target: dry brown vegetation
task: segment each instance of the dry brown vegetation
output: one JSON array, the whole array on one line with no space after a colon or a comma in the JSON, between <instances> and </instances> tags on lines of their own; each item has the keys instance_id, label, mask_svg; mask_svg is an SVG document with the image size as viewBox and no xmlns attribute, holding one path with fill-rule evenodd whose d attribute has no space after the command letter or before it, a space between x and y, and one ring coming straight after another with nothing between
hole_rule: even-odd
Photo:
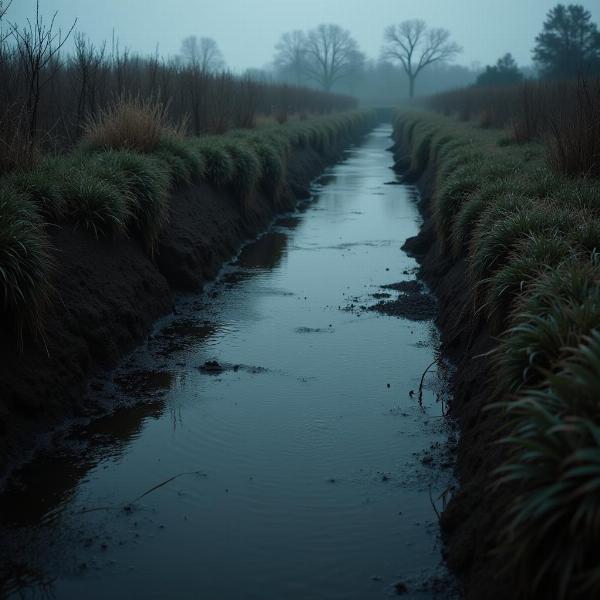
<instances>
[{"instance_id":1,"label":"dry brown vegetation","mask_svg":"<svg viewBox=\"0 0 600 600\"><path fill-rule=\"evenodd\" d=\"M457 115L463 120L477 120L483 127L506 128L509 132L506 142L524 143L539 140L545 143L549 163L556 171L569 175L600 176L600 78L580 78L573 81L529 81L517 86L497 87L473 87L433 96L426 102L430 108L447 115Z\"/></svg>"},{"instance_id":2,"label":"dry brown vegetation","mask_svg":"<svg viewBox=\"0 0 600 600\"><path fill-rule=\"evenodd\" d=\"M77 144L89 123L98 121L122 99L152 99L153 103L164 107L161 121L173 123L187 121L190 134L222 133L230 129L254 127L257 118L271 118L283 123L292 115L322 114L354 108L356 103L352 98L305 88L259 81L225 72L209 73L194 64L188 64L176 59L163 59L157 56L145 57L119 50L118 45L109 50L106 45L96 46L81 34L74 34L74 52L68 56L64 54L66 40L71 32L60 34L53 21L45 22L38 13L24 28L6 22L5 15L0 39L0 173L33 164L42 153L67 151ZM115 131L122 135L129 125L127 121L134 113L121 113L121 123L115 122ZM130 100L129 107L140 101Z\"/></svg>"}]
</instances>

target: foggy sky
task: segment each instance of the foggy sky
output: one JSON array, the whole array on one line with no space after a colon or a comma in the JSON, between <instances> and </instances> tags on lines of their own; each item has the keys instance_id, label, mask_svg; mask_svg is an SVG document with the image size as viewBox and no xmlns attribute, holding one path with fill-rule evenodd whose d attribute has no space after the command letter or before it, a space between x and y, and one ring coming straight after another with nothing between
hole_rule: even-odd
<instances>
[{"instance_id":1,"label":"foggy sky","mask_svg":"<svg viewBox=\"0 0 600 600\"><path fill-rule=\"evenodd\" d=\"M388 25L412 18L422 18L431 26L445 27L451 31L453 39L465 49L455 62L466 65L495 63L498 57L511 51L520 65L530 64L534 37L540 30L547 11L556 4L556 0L211 0L40 0L42 12L48 14L59 11L57 22L63 27L77 18L77 30L87 34L94 42L111 41L113 28L121 46L143 54L153 53L158 43L160 55L167 56L179 53L181 39L189 35L208 36L216 39L230 68L239 71L254 67L263 67L271 61L274 47L281 33L295 29L307 29L324 22L335 22L351 31L369 58L378 58L382 42L383 29ZM36 0L14 0L7 18L19 24L34 13ZM591 12L595 23L600 20L600 6L597 0L579 0Z\"/></svg>"}]
</instances>

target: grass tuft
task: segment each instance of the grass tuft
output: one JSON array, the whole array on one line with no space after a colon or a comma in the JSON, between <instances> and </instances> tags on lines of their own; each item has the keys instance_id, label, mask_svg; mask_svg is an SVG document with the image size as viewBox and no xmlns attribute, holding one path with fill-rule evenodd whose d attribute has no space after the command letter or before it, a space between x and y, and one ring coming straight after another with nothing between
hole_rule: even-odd
<instances>
[{"instance_id":1,"label":"grass tuft","mask_svg":"<svg viewBox=\"0 0 600 600\"><path fill-rule=\"evenodd\" d=\"M3 315L10 315L21 347L25 329L37 335L43 334L43 315L51 294L50 276L53 264L51 258L49 242L36 207L31 198L9 185L4 184L0 186L0 291Z\"/></svg>"}]
</instances>

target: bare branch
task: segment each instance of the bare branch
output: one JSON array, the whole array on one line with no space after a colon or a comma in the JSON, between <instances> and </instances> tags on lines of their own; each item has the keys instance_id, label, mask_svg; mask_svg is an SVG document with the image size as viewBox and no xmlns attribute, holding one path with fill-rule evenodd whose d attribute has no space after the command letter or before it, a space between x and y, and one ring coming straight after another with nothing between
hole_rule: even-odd
<instances>
[{"instance_id":1,"label":"bare branch","mask_svg":"<svg viewBox=\"0 0 600 600\"><path fill-rule=\"evenodd\" d=\"M194 35L186 37L182 42L181 53L184 60L191 66L197 69L202 73L213 73L218 71L222 71L225 67L225 62L222 54L215 40L208 37L203 37L199 38Z\"/></svg>"},{"instance_id":2,"label":"bare branch","mask_svg":"<svg viewBox=\"0 0 600 600\"><path fill-rule=\"evenodd\" d=\"M320 85L326 90L330 90L335 83L348 76L362 66L365 57L360 51L357 43L348 31L334 24L322 24L308 33L306 44L306 61L305 70L307 77Z\"/></svg>"},{"instance_id":3,"label":"bare branch","mask_svg":"<svg viewBox=\"0 0 600 600\"><path fill-rule=\"evenodd\" d=\"M414 82L421 71L431 64L449 60L462 50L458 45L450 40L450 34L447 30L439 28L428 29L424 21L416 19L405 21L399 24L390 26L385 30L384 37L385 42L381 55L382 59L398 62L406 73L409 79L409 87L411 99L414 94Z\"/></svg>"}]
</instances>

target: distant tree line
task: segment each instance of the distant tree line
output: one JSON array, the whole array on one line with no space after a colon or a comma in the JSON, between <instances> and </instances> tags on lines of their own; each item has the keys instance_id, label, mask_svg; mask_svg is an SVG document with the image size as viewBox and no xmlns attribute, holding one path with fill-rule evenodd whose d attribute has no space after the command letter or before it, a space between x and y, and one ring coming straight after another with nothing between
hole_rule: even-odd
<instances>
[{"instance_id":1,"label":"distant tree line","mask_svg":"<svg viewBox=\"0 0 600 600\"><path fill-rule=\"evenodd\" d=\"M314 85L329 89L333 88L355 94L364 99L375 87L381 90L378 95L382 98L415 97L417 80L422 81L421 96L464 85L493 86L513 85L533 76L556 79L566 79L600 73L600 34L590 12L580 5L567 5L559 4L548 12L541 34L536 37L532 56L535 69L520 69L510 51L499 58L495 65L488 65L481 72L464 67L452 72L448 65L461 51L460 46L451 40L450 33L446 29L429 27L423 20L415 19L388 26L384 32L382 50L378 61L367 61L349 32L336 25L322 25L308 32L294 31L283 34L275 48L273 75L278 79L306 85ZM426 78L427 72L455 74L458 78L447 77L437 86Z\"/></svg>"},{"instance_id":2,"label":"distant tree line","mask_svg":"<svg viewBox=\"0 0 600 600\"><path fill-rule=\"evenodd\" d=\"M308 32L296 31L284 33L275 47L274 64L280 77L290 79L299 84L309 82L328 90L362 74L365 67L365 57L351 33L334 24L322 24ZM408 78L409 84L409 97L414 97L416 79L422 71L431 65L449 60L461 51L460 47L450 40L450 34L447 30L439 28L429 28L424 21L416 19L389 26L384 33L385 44L382 53L382 62L399 65Z\"/></svg>"}]
</instances>

